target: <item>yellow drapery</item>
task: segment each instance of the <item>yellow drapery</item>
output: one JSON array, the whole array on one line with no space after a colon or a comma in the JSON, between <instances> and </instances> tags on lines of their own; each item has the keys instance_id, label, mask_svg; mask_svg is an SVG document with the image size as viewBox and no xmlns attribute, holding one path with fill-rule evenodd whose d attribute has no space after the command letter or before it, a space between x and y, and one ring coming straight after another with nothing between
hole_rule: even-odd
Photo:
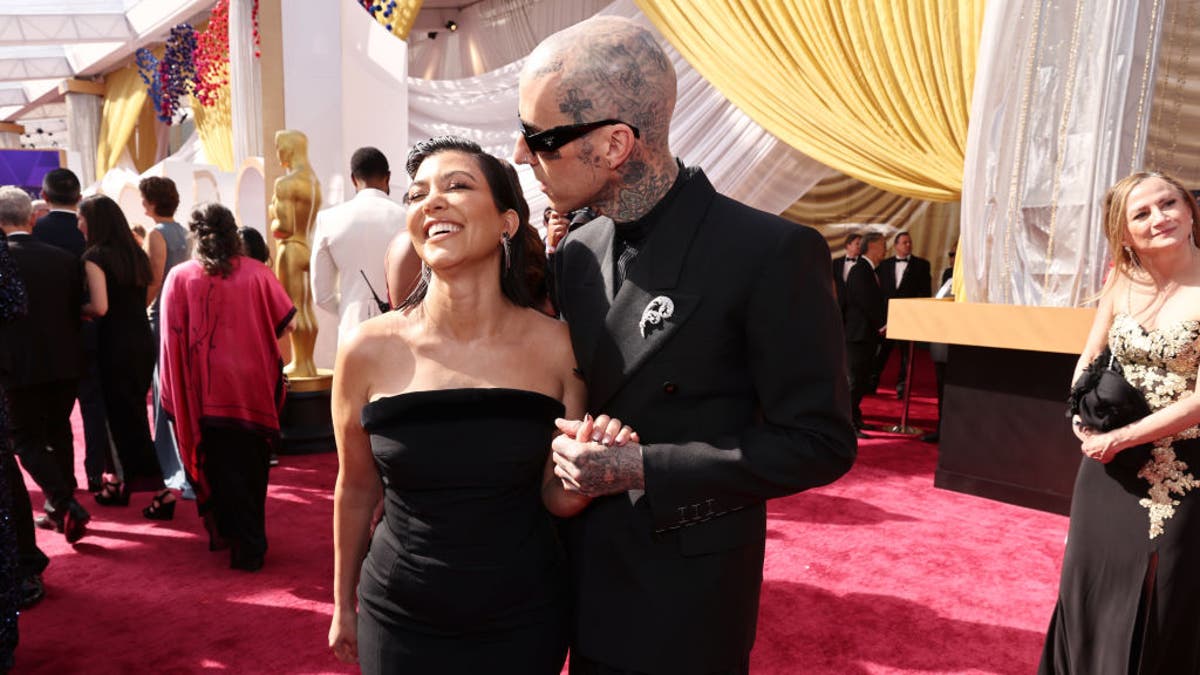
<instances>
[{"instance_id":1,"label":"yellow drapery","mask_svg":"<svg viewBox=\"0 0 1200 675\"><path fill-rule=\"evenodd\" d=\"M219 91L215 105L208 107L203 106L192 96L191 107L194 115L196 127L208 161L224 171L235 171L232 134L232 119L230 87L228 81Z\"/></svg>"},{"instance_id":2,"label":"yellow drapery","mask_svg":"<svg viewBox=\"0 0 1200 675\"><path fill-rule=\"evenodd\" d=\"M960 196L976 55L986 0L730 0L700 3L693 0L636 0L639 7L688 62L731 101L764 128L815 160L886 191L925 200L954 201Z\"/></svg>"},{"instance_id":3,"label":"yellow drapery","mask_svg":"<svg viewBox=\"0 0 1200 675\"><path fill-rule=\"evenodd\" d=\"M122 151L128 148L138 171L143 171L154 164L156 149L156 136L153 106L149 99L146 86L139 76L136 64L132 64L109 73L105 77L105 95L102 107L96 163L96 177L101 178L119 161Z\"/></svg>"}]
</instances>

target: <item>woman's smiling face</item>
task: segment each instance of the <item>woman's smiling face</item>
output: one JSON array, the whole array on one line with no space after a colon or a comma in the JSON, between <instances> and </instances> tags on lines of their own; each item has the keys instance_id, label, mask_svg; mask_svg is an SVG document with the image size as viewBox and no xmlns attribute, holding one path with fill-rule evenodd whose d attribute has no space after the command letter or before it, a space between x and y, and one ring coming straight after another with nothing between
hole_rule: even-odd
<instances>
[{"instance_id":1,"label":"woman's smiling face","mask_svg":"<svg viewBox=\"0 0 1200 675\"><path fill-rule=\"evenodd\" d=\"M491 256L499 256L502 233L506 230L508 217L516 218L515 212L499 212L487 181L474 157L462 152L450 150L431 155L421 163L404 198L407 208L407 226L414 248L425 264L435 271L466 262L486 259Z\"/></svg>"}]
</instances>

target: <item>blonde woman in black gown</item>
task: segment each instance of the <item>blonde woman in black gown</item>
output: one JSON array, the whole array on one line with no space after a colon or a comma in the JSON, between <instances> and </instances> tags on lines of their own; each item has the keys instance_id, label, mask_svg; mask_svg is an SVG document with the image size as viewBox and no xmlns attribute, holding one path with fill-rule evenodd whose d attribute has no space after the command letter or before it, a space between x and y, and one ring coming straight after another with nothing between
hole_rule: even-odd
<instances>
[{"instance_id":1,"label":"blonde woman in black gown","mask_svg":"<svg viewBox=\"0 0 1200 675\"><path fill-rule=\"evenodd\" d=\"M1085 675L1200 673L1200 494L1193 494L1200 471L1200 396L1195 396L1200 365L1200 250L1196 245L1200 212L1194 199L1175 179L1158 173L1138 172L1113 185L1105 198L1105 231L1115 265L1100 300L1092 330L1074 373L1076 379L1107 344L1124 370L1125 378L1144 394L1152 414L1106 433L1088 429L1076 415L1073 424L1085 456L1076 480L1058 600L1048 634L1039 672Z\"/></svg>"},{"instance_id":2,"label":"blonde woman in black gown","mask_svg":"<svg viewBox=\"0 0 1200 675\"><path fill-rule=\"evenodd\" d=\"M333 386L333 409L340 464L335 493L335 608L329 646L342 661L358 661L364 672L558 674L563 663L567 641L565 569L550 514L569 517L584 507L588 500L564 491L549 460L555 418L583 414L585 396L565 325L533 309L540 301L529 290L530 268L545 264L527 208L504 163L462 138L440 137L417 144L405 165L413 181L406 195L408 233L423 264L422 280L400 309L363 323L338 353ZM619 443L631 438L631 430L603 417L579 433ZM382 494L385 514L367 543L372 510Z\"/></svg>"}]
</instances>

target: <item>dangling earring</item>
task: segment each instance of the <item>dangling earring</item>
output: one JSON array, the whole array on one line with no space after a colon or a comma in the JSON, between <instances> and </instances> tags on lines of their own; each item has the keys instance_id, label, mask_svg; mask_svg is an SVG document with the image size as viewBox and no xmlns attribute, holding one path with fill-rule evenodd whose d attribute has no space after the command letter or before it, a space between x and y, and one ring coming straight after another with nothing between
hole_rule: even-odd
<instances>
[{"instance_id":1,"label":"dangling earring","mask_svg":"<svg viewBox=\"0 0 1200 675\"><path fill-rule=\"evenodd\" d=\"M1130 247L1126 245L1123 248L1125 254L1131 264L1136 267L1141 267L1134 253Z\"/></svg>"},{"instance_id":2,"label":"dangling earring","mask_svg":"<svg viewBox=\"0 0 1200 675\"><path fill-rule=\"evenodd\" d=\"M510 236L507 232L503 233L501 242L503 251L504 261L504 269L505 273L509 273L511 266Z\"/></svg>"}]
</instances>

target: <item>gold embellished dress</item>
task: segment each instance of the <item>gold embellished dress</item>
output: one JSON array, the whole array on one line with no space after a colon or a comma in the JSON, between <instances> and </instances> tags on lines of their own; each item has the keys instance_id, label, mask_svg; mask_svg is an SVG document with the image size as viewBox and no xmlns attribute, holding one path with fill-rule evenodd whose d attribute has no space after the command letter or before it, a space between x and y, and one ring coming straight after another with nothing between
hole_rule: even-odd
<instances>
[{"instance_id":1,"label":"gold embellished dress","mask_svg":"<svg viewBox=\"0 0 1200 675\"><path fill-rule=\"evenodd\" d=\"M1081 464L1073 494L1068 538L1057 602L1039 668L1040 674L1113 675L1199 674L1200 664L1200 494L1189 494L1199 484L1194 476L1200 469L1200 427L1195 427L1122 452L1108 465L1086 459ZM1200 322L1192 320L1168 324L1149 332L1127 314L1117 313L1109 332L1109 347L1124 369L1125 378L1144 394L1153 412L1194 393L1200 358Z\"/></svg>"}]
</instances>

